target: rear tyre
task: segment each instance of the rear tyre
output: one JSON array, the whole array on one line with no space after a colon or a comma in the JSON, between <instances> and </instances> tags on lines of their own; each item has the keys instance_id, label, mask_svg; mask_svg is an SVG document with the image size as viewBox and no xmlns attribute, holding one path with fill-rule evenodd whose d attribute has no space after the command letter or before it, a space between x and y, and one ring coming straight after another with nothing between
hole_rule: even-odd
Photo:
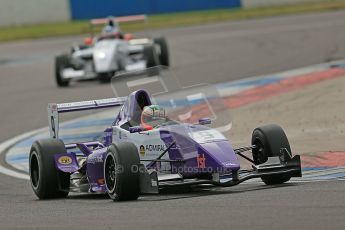
<instances>
[{"instance_id":1,"label":"rear tyre","mask_svg":"<svg viewBox=\"0 0 345 230\"><path fill-rule=\"evenodd\" d=\"M154 43L158 45L160 49L159 55L158 55L160 63L160 65L166 66L168 67L170 66L169 51L168 45L166 39L164 37L154 38Z\"/></svg>"},{"instance_id":2,"label":"rear tyre","mask_svg":"<svg viewBox=\"0 0 345 230\"><path fill-rule=\"evenodd\" d=\"M104 176L107 192L111 198L115 201L120 201L137 200L139 196L140 191L139 182L139 173L138 168L140 161L138 151L136 147L133 143L124 142L117 144L113 144L108 148L108 152L105 159L104 168Z\"/></svg>"},{"instance_id":3,"label":"rear tyre","mask_svg":"<svg viewBox=\"0 0 345 230\"><path fill-rule=\"evenodd\" d=\"M257 146L252 150L253 156L253 160L256 165L264 163L268 160L268 157L274 157L279 155L281 148L285 148L291 153L290 145L285 133L281 127L277 125L273 124L269 124L255 129L252 135L252 145ZM291 176L288 174L277 174L279 175L262 176L261 178L264 183L268 185L281 184L290 180Z\"/></svg>"},{"instance_id":4,"label":"rear tyre","mask_svg":"<svg viewBox=\"0 0 345 230\"><path fill-rule=\"evenodd\" d=\"M69 60L69 56L65 54L54 57L56 58L55 59L55 78L56 82L59 87L65 87L69 86L70 80L68 79L63 79L62 74L61 76L61 71L65 68L66 68L70 65Z\"/></svg>"},{"instance_id":5,"label":"rear tyre","mask_svg":"<svg viewBox=\"0 0 345 230\"><path fill-rule=\"evenodd\" d=\"M30 180L32 188L34 192L39 199L65 198L68 194L69 187L70 181L70 174L59 171L56 169L54 155L58 153L67 153L65 146L62 141L54 139L45 139L43 140L39 140L34 142L30 150L29 163Z\"/></svg>"}]
</instances>

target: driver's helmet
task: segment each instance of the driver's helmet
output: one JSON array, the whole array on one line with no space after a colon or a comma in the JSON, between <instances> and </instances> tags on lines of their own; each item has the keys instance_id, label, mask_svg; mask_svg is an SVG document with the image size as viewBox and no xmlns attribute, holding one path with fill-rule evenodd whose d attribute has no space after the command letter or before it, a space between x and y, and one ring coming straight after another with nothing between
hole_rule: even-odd
<instances>
[{"instance_id":1,"label":"driver's helmet","mask_svg":"<svg viewBox=\"0 0 345 230\"><path fill-rule=\"evenodd\" d=\"M106 35L107 34L114 34L119 32L119 29L115 26L106 25L103 30L102 33L102 34Z\"/></svg>"},{"instance_id":2,"label":"driver's helmet","mask_svg":"<svg viewBox=\"0 0 345 230\"><path fill-rule=\"evenodd\" d=\"M107 25L112 26L114 26L114 19L111 15L110 17L109 15Z\"/></svg>"},{"instance_id":3,"label":"driver's helmet","mask_svg":"<svg viewBox=\"0 0 345 230\"><path fill-rule=\"evenodd\" d=\"M158 105L152 105L148 106L145 106L143 109L141 116L141 125L148 130L159 126L163 124L162 123L166 122L167 117L166 119L165 109L162 107Z\"/></svg>"},{"instance_id":4,"label":"driver's helmet","mask_svg":"<svg viewBox=\"0 0 345 230\"><path fill-rule=\"evenodd\" d=\"M117 23L114 22L114 18L112 17L108 17L108 20L106 24L103 29L102 34L111 34L118 33L119 31L119 27L118 29Z\"/></svg>"}]
</instances>

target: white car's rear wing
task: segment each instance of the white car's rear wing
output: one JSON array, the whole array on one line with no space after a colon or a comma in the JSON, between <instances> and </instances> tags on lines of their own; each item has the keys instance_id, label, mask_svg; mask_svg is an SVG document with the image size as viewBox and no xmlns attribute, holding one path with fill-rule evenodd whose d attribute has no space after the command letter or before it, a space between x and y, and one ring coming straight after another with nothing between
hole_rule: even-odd
<instances>
[{"instance_id":1,"label":"white car's rear wing","mask_svg":"<svg viewBox=\"0 0 345 230\"><path fill-rule=\"evenodd\" d=\"M145 15L134 15L130 16L116 17L115 16L114 21L118 23L135 22L145 21L147 20L147 16ZM106 24L109 20L109 18L100 18L98 19L94 19L90 20L90 24L93 25L98 25L102 24L102 25Z\"/></svg>"},{"instance_id":2,"label":"white car's rear wing","mask_svg":"<svg viewBox=\"0 0 345 230\"><path fill-rule=\"evenodd\" d=\"M121 97L117 98L112 98L96 100L76 102L58 104L54 103L49 103L48 106L48 118L50 133L50 137L58 139L59 137L59 114L62 113L81 111L87 110L91 110L109 108L123 105L127 99L127 97Z\"/></svg>"}]
</instances>

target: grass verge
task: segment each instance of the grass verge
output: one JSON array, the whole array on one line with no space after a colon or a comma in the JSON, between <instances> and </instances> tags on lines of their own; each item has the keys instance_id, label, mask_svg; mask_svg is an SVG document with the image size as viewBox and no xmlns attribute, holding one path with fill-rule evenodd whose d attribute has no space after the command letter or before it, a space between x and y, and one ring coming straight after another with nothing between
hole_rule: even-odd
<instances>
[{"instance_id":1,"label":"grass verge","mask_svg":"<svg viewBox=\"0 0 345 230\"><path fill-rule=\"evenodd\" d=\"M306 13L345 9L345 0L330 0L325 2L313 3L309 3L271 7L265 7L249 9L225 9L201 11L178 13L173 13L148 16L148 23L134 23L121 25L123 31L132 32L147 29L153 29L191 25L203 24L208 23L226 21L246 19L265 17L281 15ZM17 40L59 36L83 34L87 33L89 29L88 21L73 21L73 22L33 25L9 27L0 27L0 42Z\"/></svg>"}]
</instances>

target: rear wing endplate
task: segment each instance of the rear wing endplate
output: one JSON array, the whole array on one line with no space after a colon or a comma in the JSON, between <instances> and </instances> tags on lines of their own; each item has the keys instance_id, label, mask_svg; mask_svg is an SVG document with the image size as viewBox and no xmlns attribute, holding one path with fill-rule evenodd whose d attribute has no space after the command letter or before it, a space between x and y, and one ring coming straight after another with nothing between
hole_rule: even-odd
<instances>
[{"instance_id":1,"label":"rear wing endplate","mask_svg":"<svg viewBox=\"0 0 345 230\"><path fill-rule=\"evenodd\" d=\"M87 110L91 110L108 108L120 106L124 104L127 99L127 97L120 97L118 98L112 98L96 100L65 103L59 104L53 103L49 103L48 106L48 121L49 125L50 137L58 139L59 137L59 114L62 113L82 111Z\"/></svg>"}]
</instances>

